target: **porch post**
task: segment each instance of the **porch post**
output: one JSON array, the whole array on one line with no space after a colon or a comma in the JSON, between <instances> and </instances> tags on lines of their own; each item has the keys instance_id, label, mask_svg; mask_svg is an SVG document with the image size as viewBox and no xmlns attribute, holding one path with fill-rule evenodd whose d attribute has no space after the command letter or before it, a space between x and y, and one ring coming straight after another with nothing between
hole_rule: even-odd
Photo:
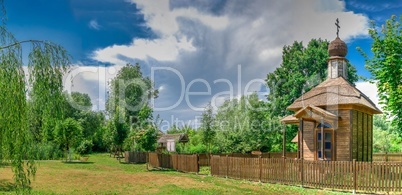
<instances>
[{"instance_id":1,"label":"porch post","mask_svg":"<svg viewBox=\"0 0 402 195\"><path fill-rule=\"evenodd\" d=\"M324 136L325 138L324 133L324 120L322 116L321 119L321 157L323 161L324 157Z\"/></svg>"},{"instance_id":2,"label":"porch post","mask_svg":"<svg viewBox=\"0 0 402 195\"><path fill-rule=\"evenodd\" d=\"M286 123L283 123L283 153L282 157L285 158L286 158Z\"/></svg>"}]
</instances>

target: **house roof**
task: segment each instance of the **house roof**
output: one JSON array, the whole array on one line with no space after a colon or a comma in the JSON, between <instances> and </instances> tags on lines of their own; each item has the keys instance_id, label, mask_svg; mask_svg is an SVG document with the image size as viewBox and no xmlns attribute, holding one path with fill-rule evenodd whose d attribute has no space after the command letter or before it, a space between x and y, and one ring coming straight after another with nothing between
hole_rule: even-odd
<instances>
[{"instance_id":1,"label":"house roof","mask_svg":"<svg viewBox=\"0 0 402 195\"><path fill-rule=\"evenodd\" d=\"M301 109L293 115L295 116L293 117L299 118L306 117L305 114L307 114L307 117L310 118L317 118L314 116L318 116L323 117L327 119L334 120L337 118L334 114L327 111L323 109L312 105L308 105L308 106Z\"/></svg>"},{"instance_id":2,"label":"house roof","mask_svg":"<svg viewBox=\"0 0 402 195\"><path fill-rule=\"evenodd\" d=\"M382 113L370 99L360 91L352 85L342 77L332 79L328 79L312 89L297 99L289 106L286 108L289 110L297 111L304 107L309 106L307 105L318 106L344 105L358 105L363 106L367 108L374 114L378 114Z\"/></svg>"},{"instance_id":3,"label":"house roof","mask_svg":"<svg viewBox=\"0 0 402 195\"><path fill-rule=\"evenodd\" d=\"M285 117L280 120L282 123L287 124L297 124L299 123L299 119L293 116L293 115L289 115Z\"/></svg>"},{"instance_id":4,"label":"house roof","mask_svg":"<svg viewBox=\"0 0 402 195\"><path fill-rule=\"evenodd\" d=\"M168 140L173 139L177 142L182 142L184 143L189 141L188 138L189 137L185 134L167 134L163 135L159 138L157 142L160 143L166 143L167 141Z\"/></svg>"}]
</instances>

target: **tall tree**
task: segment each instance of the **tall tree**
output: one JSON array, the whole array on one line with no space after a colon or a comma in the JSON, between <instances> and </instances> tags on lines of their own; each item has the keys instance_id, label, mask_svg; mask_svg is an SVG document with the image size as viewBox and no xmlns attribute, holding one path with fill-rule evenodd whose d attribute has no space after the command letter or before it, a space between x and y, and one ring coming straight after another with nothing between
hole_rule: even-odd
<instances>
[{"instance_id":1,"label":"tall tree","mask_svg":"<svg viewBox=\"0 0 402 195\"><path fill-rule=\"evenodd\" d=\"M158 91L154 89L151 79L144 76L141 71L139 64L134 65L128 64L120 70L115 78L111 82L109 97L106 104L106 108L110 117L111 117L113 127L107 132L111 133L115 133L108 136L113 135L113 143L116 147L121 148L124 141L129 133L130 126L133 124L142 124L143 121L137 121L140 120L149 120L144 118L144 116L148 116L152 111L141 109L148 104L148 100L153 97L157 97Z\"/></svg>"},{"instance_id":2,"label":"tall tree","mask_svg":"<svg viewBox=\"0 0 402 195\"><path fill-rule=\"evenodd\" d=\"M158 129L157 125L153 120L153 111L151 107L145 103L139 112L137 117L131 127L131 131L130 131L129 135L125 141L125 148L137 151L155 151L156 147L157 137L158 133Z\"/></svg>"},{"instance_id":3,"label":"tall tree","mask_svg":"<svg viewBox=\"0 0 402 195\"><path fill-rule=\"evenodd\" d=\"M130 118L135 118L144 104L147 104L148 100L153 97L157 97L158 91L153 88L153 84L150 78L146 77L142 74L141 69L138 63L134 65L128 64L121 69L118 73L116 77L111 81L109 96L106 107L107 110L112 117L116 111L117 107L124 109L120 114L124 114L120 120L131 124Z\"/></svg>"},{"instance_id":4,"label":"tall tree","mask_svg":"<svg viewBox=\"0 0 402 195\"><path fill-rule=\"evenodd\" d=\"M0 4L2 13L2 22L0 28L1 39L0 40L0 105L0 145L1 161L10 160L14 174L14 179L18 190L29 190L30 178L36 173L36 168L31 150L33 142L33 137L28 125L28 117L29 111L27 101L26 86L30 86L31 93L29 95L34 104L39 117L37 122L43 127L40 131L42 138L47 139L52 137L52 129L55 125L55 119L59 119L62 115L62 109L58 109L60 105L62 84L62 75L66 67L69 63L69 59L64 49L60 46L46 41L30 40L18 40L7 30L5 22L6 20L4 4L2 0L0 0ZM25 77L25 73L23 67L22 53L27 50L22 49L22 44L29 44L31 47L28 57L28 67L30 74L29 79ZM31 85L28 85L27 80L29 80Z\"/></svg>"},{"instance_id":5,"label":"tall tree","mask_svg":"<svg viewBox=\"0 0 402 195\"><path fill-rule=\"evenodd\" d=\"M373 20L371 23L371 27L368 32L373 40L371 50L374 56L370 57L360 49L361 52L366 60L366 67L372 75L371 81L376 83L379 94L380 103L384 105L383 108L392 119L393 117L393 125L399 128L399 133L402 133L402 24L402 14L399 20L394 16L387 20L380 30L377 30L376 25Z\"/></svg>"},{"instance_id":6,"label":"tall tree","mask_svg":"<svg viewBox=\"0 0 402 195\"><path fill-rule=\"evenodd\" d=\"M269 88L270 92L267 98L269 102L269 112L273 116L284 116L290 114L291 112L286 110L287 105L288 106L297 98L326 79L327 75L327 59L329 58L328 49L328 41L319 39L312 39L305 48L302 43L295 41L292 45L284 46L282 54L282 62L278 68L273 72L268 74L266 81ZM352 84L358 80L356 73L356 70L352 65L348 63L348 81Z\"/></svg>"},{"instance_id":7,"label":"tall tree","mask_svg":"<svg viewBox=\"0 0 402 195\"><path fill-rule=\"evenodd\" d=\"M207 147L208 152L211 153L211 146L214 142L214 137L215 139L216 132L213 125L214 121L213 111L212 108L211 104L208 104L203 114L202 115L201 123L202 137L203 142Z\"/></svg>"},{"instance_id":8,"label":"tall tree","mask_svg":"<svg viewBox=\"0 0 402 195\"><path fill-rule=\"evenodd\" d=\"M402 138L391 124L388 120L387 122L385 115L374 115L373 120L373 151L376 152L401 152L401 147Z\"/></svg>"},{"instance_id":9,"label":"tall tree","mask_svg":"<svg viewBox=\"0 0 402 195\"><path fill-rule=\"evenodd\" d=\"M82 138L82 127L80 123L74 119L72 118L68 118L66 119L61 121L61 119L57 124L55 128L54 135L55 133L55 141L61 145L61 146L64 150L68 161L70 161L71 160L70 151L71 148L77 146L80 142Z\"/></svg>"}]
</instances>

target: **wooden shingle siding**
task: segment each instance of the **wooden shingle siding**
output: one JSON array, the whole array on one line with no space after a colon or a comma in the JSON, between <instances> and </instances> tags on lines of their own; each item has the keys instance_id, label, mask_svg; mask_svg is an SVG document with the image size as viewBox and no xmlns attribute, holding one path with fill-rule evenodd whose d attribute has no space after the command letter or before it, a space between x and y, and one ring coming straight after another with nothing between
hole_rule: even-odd
<instances>
[{"instance_id":1,"label":"wooden shingle siding","mask_svg":"<svg viewBox=\"0 0 402 195\"><path fill-rule=\"evenodd\" d=\"M372 152L373 142L373 129L372 127L373 123L372 125L373 116L371 115L369 115L368 120L368 132L367 130L368 134L368 161L371 162L372 160L372 156L373 150Z\"/></svg>"},{"instance_id":2,"label":"wooden shingle siding","mask_svg":"<svg viewBox=\"0 0 402 195\"><path fill-rule=\"evenodd\" d=\"M357 132L358 134L357 127L357 111L353 110L352 113L352 159L350 160L357 159L357 155L358 137Z\"/></svg>"},{"instance_id":3,"label":"wooden shingle siding","mask_svg":"<svg viewBox=\"0 0 402 195\"><path fill-rule=\"evenodd\" d=\"M363 118L362 122L363 124L363 134L362 138L363 142L362 141L363 145L363 156L362 161L367 161L367 144L368 146L367 137L367 115L366 113L362 113Z\"/></svg>"},{"instance_id":4,"label":"wooden shingle siding","mask_svg":"<svg viewBox=\"0 0 402 195\"><path fill-rule=\"evenodd\" d=\"M339 109L338 114L340 118L338 122L338 128L334 130L336 133L336 139L334 144L335 146L336 152L335 150L336 156L336 160L339 161L346 161L350 160L350 111L348 110L340 110Z\"/></svg>"},{"instance_id":5,"label":"wooden shingle siding","mask_svg":"<svg viewBox=\"0 0 402 195\"><path fill-rule=\"evenodd\" d=\"M372 131L372 120L373 116L369 114L362 112L354 110L352 112L352 122L351 126L352 132L351 131L352 139L352 148L351 146L352 152L351 158L350 160L356 159L358 161L372 161L372 146L373 142L372 137L373 136Z\"/></svg>"},{"instance_id":6,"label":"wooden shingle siding","mask_svg":"<svg viewBox=\"0 0 402 195\"><path fill-rule=\"evenodd\" d=\"M303 158L306 160L314 160L315 151L314 144L314 122L304 121L303 124Z\"/></svg>"},{"instance_id":7,"label":"wooden shingle siding","mask_svg":"<svg viewBox=\"0 0 402 195\"><path fill-rule=\"evenodd\" d=\"M357 159L358 161L362 161L363 159L363 125L361 121L363 120L363 116L361 112L357 112L357 141L358 139L357 152L358 152L357 155L358 156Z\"/></svg>"}]
</instances>

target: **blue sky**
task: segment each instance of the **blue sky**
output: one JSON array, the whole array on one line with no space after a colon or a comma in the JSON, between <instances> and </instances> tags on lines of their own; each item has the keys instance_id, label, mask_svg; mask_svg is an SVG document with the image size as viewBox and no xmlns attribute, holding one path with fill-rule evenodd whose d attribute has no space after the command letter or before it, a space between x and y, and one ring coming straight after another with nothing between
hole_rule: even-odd
<instances>
[{"instance_id":1,"label":"blue sky","mask_svg":"<svg viewBox=\"0 0 402 195\"><path fill-rule=\"evenodd\" d=\"M175 121L190 122L194 125L203 108L211 100L213 105L218 106L225 100L256 91L262 96L267 93L261 81L281 63L281 48L297 40L306 43L313 38L334 39L336 35L335 19L340 18L340 37L347 42L349 49L347 57L357 69L360 76L370 77L369 73L364 67L364 60L355 48L359 46L369 53L371 43L367 33L369 21L373 20L378 24L382 24L394 14L399 15L402 11L402 1L393 0L387 1L368 1L308 0L304 1L236 0L196 0L192 1L182 0L167 1L125 0L73 0L69 1L59 0L21 0L15 1L5 0L8 19L8 28L19 40L32 39L49 40L64 46L73 57L75 75L66 75L66 89L88 93L92 99L95 109L104 109L108 80L112 79L121 66L127 63L140 63L145 74L155 79L155 87L160 90L160 97L154 100L155 112L170 125ZM376 99L376 89L363 81L356 86L373 99Z\"/></svg>"}]
</instances>

